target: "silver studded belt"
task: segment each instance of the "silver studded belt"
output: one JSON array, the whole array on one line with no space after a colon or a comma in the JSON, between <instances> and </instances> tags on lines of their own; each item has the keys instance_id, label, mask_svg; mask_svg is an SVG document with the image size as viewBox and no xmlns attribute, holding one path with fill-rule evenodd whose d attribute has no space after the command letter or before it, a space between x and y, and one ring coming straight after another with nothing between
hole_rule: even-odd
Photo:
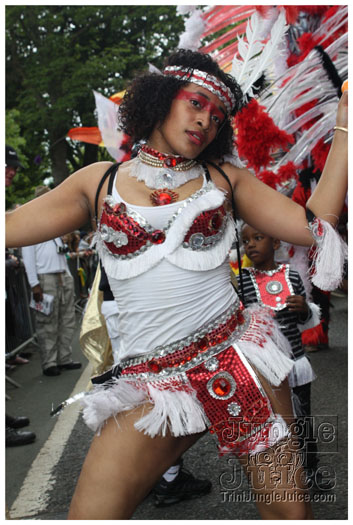
<instances>
[{"instance_id":1,"label":"silver studded belt","mask_svg":"<svg viewBox=\"0 0 353 525\"><path fill-rule=\"evenodd\" d=\"M238 304L234 304L221 315L211 322L184 338L165 346L156 347L153 351L119 363L122 370L121 375L127 378L134 378L137 374L140 380L151 381L160 379L185 372L199 364L206 361L229 346L229 338L235 336L239 337L247 328L250 320L248 315Z\"/></svg>"}]
</instances>

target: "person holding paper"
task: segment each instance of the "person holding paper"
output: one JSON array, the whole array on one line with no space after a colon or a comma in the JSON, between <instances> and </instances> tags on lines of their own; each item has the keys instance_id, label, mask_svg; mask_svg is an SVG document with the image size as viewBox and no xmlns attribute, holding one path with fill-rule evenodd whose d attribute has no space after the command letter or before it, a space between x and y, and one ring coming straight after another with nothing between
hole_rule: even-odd
<instances>
[{"instance_id":1,"label":"person holding paper","mask_svg":"<svg viewBox=\"0 0 353 525\"><path fill-rule=\"evenodd\" d=\"M78 362L73 362L71 343L75 325L74 294L74 282L66 261L65 252L62 240L60 237L35 245L24 247L22 251L23 262L32 292L34 301L38 303L43 301L43 294L54 296L52 311L47 315L36 309L35 313L36 325L36 331L40 347L41 363L44 375L51 376L58 376L65 369L79 369L82 365ZM50 190L44 186L35 193L42 194Z\"/></svg>"}]
</instances>

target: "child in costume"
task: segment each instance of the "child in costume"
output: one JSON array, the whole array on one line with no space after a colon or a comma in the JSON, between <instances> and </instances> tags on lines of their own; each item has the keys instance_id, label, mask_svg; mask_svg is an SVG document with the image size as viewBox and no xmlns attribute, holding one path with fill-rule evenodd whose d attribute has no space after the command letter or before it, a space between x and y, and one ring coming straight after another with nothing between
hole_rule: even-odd
<instances>
[{"instance_id":1,"label":"child in costume","mask_svg":"<svg viewBox=\"0 0 353 525\"><path fill-rule=\"evenodd\" d=\"M218 438L220 451L235 453L248 473L253 490L262 496L273 496L269 505L267 497L258 500L257 506L263 519L308 519L312 517L311 506L300 497L307 492L301 469L295 469L298 454L288 428L293 422L290 393L285 380L292 368L291 352L271 316L262 311L244 310L230 282L228 253L236 235L230 202L247 223L287 242L305 245L317 244L326 258L326 237L336 239L335 221L347 192L347 96L343 96L338 104L337 125L331 149L321 181L308 203L308 220L303 208L259 181L251 173L224 160L233 150L233 134L230 119L242 106L242 94L235 80L223 72L209 56L190 51L179 50L168 58L163 74L148 73L137 78L128 89L120 108L120 126L135 141L146 140L137 157L119 166L104 162L84 167L47 194L7 214L7 241L9 246L34 244L78 228L90 218L97 221L97 249L118 307L121 361L106 374L94 379L95 389L84 398L84 418L89 426L98 431L85 460L69 513L69 519L127 519L167 468L208 429ZM289 482L283 485L279 468L283 453L293 467Z\"/></svg>"},{"instance_id":2,"label":"child in costume","mask_svg":"<svg viewBox=\"0 0 353 525\"><path fill-rule=\"evenodd\" d=\"M269 310L279 324L281 331L290 343L294 360L294 365L288 377L288 383L292 390L293 408L300 431L298 437L300 441L300 447L303 452L303 465L309 477L314 477L318 466L317 447L314 439L311 417L310 386L315 377L311 364L304 351L301 339L301 332L318 325L320 321L320 310L316 304L307 302L304 286L299 273L294 270L287 264L277 264L275 260L275 252L280 246L280 241L262 233L245 223L242 228L242 242L246 256L252 261L252 266L242 268L242 279L244 303L247 307L254 304L258 304ZM237 275L238 286L241 280Z\"/></svg>"}]
</instances>

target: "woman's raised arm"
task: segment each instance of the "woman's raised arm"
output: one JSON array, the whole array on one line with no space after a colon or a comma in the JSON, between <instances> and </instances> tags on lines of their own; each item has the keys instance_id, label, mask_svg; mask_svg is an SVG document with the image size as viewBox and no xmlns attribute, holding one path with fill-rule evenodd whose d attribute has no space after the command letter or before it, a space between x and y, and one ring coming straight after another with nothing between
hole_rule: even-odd
<instances>
[{"instance_id":1,"label":"woman's raised arm","mask_svg":"<svg viewBox=\"0 0 353 525\"><path fill-rule=\"evenodd\" d=\"M6 213L6 247L16 247L36 244L62 235L77 229L89 221L93 215L93 205L95 192L100 179L104 172L111 163L103 162L90 165L81 169L63 181L59 186L47 193L27 203L15 210Z\"/></svg>"},{"instance_id":2,"label":"woman's raised arm","mask_svg":"<svg viewBox=\"0 0 353 525\"><path fill-rule=\"evenodd\" d=\"M226 168L234 183L234 192L236 204L241 218L254 227L273 237L295 244L308 246L313 244L313 239L309 231L305 210L290 199L269 187L261 182L247 170L238 170L228 164ZM307 206L315 216L325 220L335 227L343 207L348 185L348 133L338 128L334 134L332 145L319 183L308 202ZM348 115L348 95L346 91L342 96L338 105L336 126L347 129Z\"/></svg>"},{"instance_id":3,"label":"woman's raised arm","mask_svg":"<svg viewBox=\"0 0 353 525\"><path fill-rule=\"evenodd\" d=\"M317 216L329 222L336 227L340 215L347 192L348 178L348 91L345 91L342 96L338 105L336 124L336 128L342 128L334 130L334 136L330 151L323 171L318 184L307 203L307 207Z\"/></svg>"}]
</instances>

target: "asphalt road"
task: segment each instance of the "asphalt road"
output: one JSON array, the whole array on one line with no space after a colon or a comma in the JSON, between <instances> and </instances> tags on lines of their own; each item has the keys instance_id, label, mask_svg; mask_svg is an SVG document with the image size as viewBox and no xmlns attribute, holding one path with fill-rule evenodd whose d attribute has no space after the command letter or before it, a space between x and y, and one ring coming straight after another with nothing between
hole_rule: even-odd
<instances>
[{"instance_id":1,"label":"asphalt road","mask_svg":"<svg viewBox=\"0 0 353 525\"><path fill-rule=\"evenodd\" d=\"M33 353L29 364L19 365L9 373L10 378L22 385L18 388L6 382L6 393L12 397L6 401L6 411L13 415L27 415L31 420L30 430L36 432L37 438L34 444L6 449L6 502L10 519L65 520L71 497L85 456L93 435L83 423L77 405L71 405L58 417L52 419L49 415L52 405L57 405L73 392L84 390L89 380L90 368L78 347L78 328L73 343L74 360L81 360L84 366L81 370L65 371L61 376L51 378L41 375L38 352L32 347ZM320 465L323 473L332 480L333 490L319 493L312 492L314 514L316 519L338 520L348 519L347 400L347 298L332 297L332 318L330 330L330 348L309 355L318 378L312 383L312 411L315 415L314 422L319 441ZM206 435L184 455L184 466L199 477L212 479L213 488L210 494L201 498L180 503L167 508L155 508L150 496L136 510L133 519L146 520L165 520L178 519L199 520L260 519L250 494L247 483L236 459L227 457L218 458L214 437Z\"/></svg>"}]
</instances>

